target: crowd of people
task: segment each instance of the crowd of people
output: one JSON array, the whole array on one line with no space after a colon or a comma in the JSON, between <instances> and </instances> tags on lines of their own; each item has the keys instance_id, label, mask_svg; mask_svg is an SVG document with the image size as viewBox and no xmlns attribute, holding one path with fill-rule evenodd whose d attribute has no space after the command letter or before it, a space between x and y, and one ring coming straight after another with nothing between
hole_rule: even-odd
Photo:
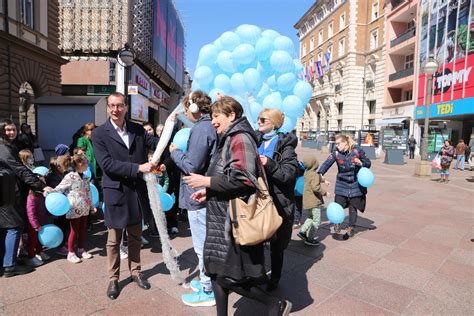
<instances>
[{"instance_id":1,"label":"crowd of people","mask_svg":"<svg viewBox=\"0 0 474 316\"><path fill-rule=\"evenodd\" d=\"M72 208L63 216L57 216L52 219L67 237L55 252L75 264L94 257L87 249L87 232L91 222L91 214L98 212L91 199L89 183L94 183L100 190L105 224L108 231L106 247L108 278L107 296L112 300L119 296L120 261L127 258L131 279L142 289L149 289L151 285L141 272L140 251L142 245L148 243L143 230L148 230L148 238L158 237L157 226L151 210L143 175L151 172L165 191L178 197L173 209L165 213L170 235L178 233L178 213L186 214L191 233L193 248L198 258L199 278L189 283L193 292L181 295L183 303L190 306L216 306L218 315L227 315L229 293L233 292L266 304L270 315L287 315L291 309L291 302L271 294L279 285L287 247L294 227L299 229L298 236L309 246L319 246L318 233L324 196L331 195L323 189L323 184L330 185L323 176L335 162L338 168L335 196L335 201L349 210L349 226L345 228L347 238L353 237L358 213L365 210L367 190L358 184L356 176L361 167L370 167L370 161L364 151L349 136L337 135L334 140L334 150L321 166L314 155L307 156L303 162L299 161L295 151L298 141L294 133L283 133L279 131L284 121L284 113L275 109L263 109L258 118L258 130L253 129L240 103L231 97L221 96L214 103L205 92L195 91L184 98L183 102L186 118L193 123L185 152L171 142L159 163L152 163L152 154L158 143L163 126L155 128L149 123L140 125L126 119L128 108L123 93L113 93L107 97L108 120L98 128L92 123L85 124L74 134L72 145L58 144L46 174L35 174L33 153L37 139L22 125L22 137L17 137L16 126L11 120L4 120L0 126L0 171L2 186L0 205L0 254L3 259L3 274L7 277L31 272L36 267L51 259L38 240L38 233L43 225L51 220L45 207L45 196L51 192L61 192L67 196ZM239 245L233 237L229 213L229 202L236 198L246 201L259 189L258 178L264 178L282 223L269 241L270 251L270 272L265 267L264 241L251 245ZM304 192L302 198L295 197L294 190L298 174L304 174ZM26 260L18 260L19 248L27 249ZM307 214L305 223L300 213L303 209ZM29 238L21 238L25 231Z\"/></svg>"}]
</instances>

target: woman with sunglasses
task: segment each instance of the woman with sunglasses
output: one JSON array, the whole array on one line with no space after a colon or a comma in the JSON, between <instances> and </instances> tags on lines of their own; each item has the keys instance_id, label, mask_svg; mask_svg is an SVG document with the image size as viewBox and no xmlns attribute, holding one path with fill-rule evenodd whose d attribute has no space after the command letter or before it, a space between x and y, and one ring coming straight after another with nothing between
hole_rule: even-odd
<instances>
[{"instance_id":1,"label":"woman with sunglasses","mask_svg":"<svg viewBox=\"0 0 474 316\"><path fill-rule=\"evenodd\" d=\"M282 133L278 131L284 123L284 114L280 111L276 109L263 109L258 118L258 133L260 144L258 149L260 160L266 171L270 193L280 215L283 219L283 222L276 234L276 238L271 241L271 277L267 285L267 290L271 291L277 288L281 275L284 255L284 251L287 247L291 237L294 218L295 202L294 190L298 165L297 157L295 150L298 141L295 135L291 133Z\"/></svg>"},{"instance_id":2,"label":"woman with sunglasses","mask_svg":"<svg viewBox=\"0 0 474 316\"><path fill-rule=\"evenodd\" d=\"M364 212L366 205L366 199L367 189L359 184L357 178L357 174L362 167L371 168L371 162L367 155L362 148L355 144L354 140L350 136L339 134L335 138L335 145L336 149L332 151L328 158L320 167L318 171L321 175L325 174L336 161L338 168L338 173L336 178L335 195L335 202L339 204L344 208L349 208L349 222L344 239L354 236L354 230L358 215L358 210ZM336 232L340 232L338 224L335 228ZM323 181L328 184L327 180Z\"/></svg>"}]
</instances>

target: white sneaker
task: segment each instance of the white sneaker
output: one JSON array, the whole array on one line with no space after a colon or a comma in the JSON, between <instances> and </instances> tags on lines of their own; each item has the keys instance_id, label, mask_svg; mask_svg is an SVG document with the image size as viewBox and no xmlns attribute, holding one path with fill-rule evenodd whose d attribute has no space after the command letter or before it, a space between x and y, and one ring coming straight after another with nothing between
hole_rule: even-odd
<instances>
[{"instance_id":1,"label":"white sneaker","mask_svg":"<svg viewBox=\"0 0 474 316\"><path fill-rule=\"evenodd\" d=\"M150 242L142 236L141 237L141 243L144 245L148 245Z\"/></svg>"},{"instance_id":2,"label":"white sneaker","mask_svg":"<svg viewBox=\"0 0 474 316\"><path fill-rule=\"evenodd\" d=\"M128 247L122 246L120 246L120 259L123 260L128 258Z\"/></svg>"},{"instance_id":3,"label":"white sneaker","mask_svg":"<svg viewBox=\"0 0 474 316\"><path fill-rule=\"evenodd\" d=\"M44 262L36 257L32 257L34 258L30 258L25 261L27 261L27 265L31 266L32 267L36 267L40 266L44 264Z\"/></svg>"},{"instance_id":4,"label":"white sneaker","mask_svg":"<svg viewBox=\"0 0 474 316\"><path fill-rule=\"evenodd\" d=\"M69 262L74 263L80 263L81 261L81 259L74 253L69 253L67 259Z\"/></svg>"},{"instance_id":5,"label":"white sneaker","mask_svg":"<svg viewBox=\"0 0 474 316\"><path fill-rule=\"evenodd\" d=\"M51 259L49 255L48 255L44 252L40 252L39 255L42 261L47 261Z\"/></svg>"},{"instance_id":6,"label":"white sneaker","mask_svg":"<svg viewBox=\"0 0 474 316\"><path fill-rule=\"evenodd\" d=\"M78 250L78 252L79 256L83 259L90 259L94 256L93 255L82 249Z\"/></svg>"}]
</instances>

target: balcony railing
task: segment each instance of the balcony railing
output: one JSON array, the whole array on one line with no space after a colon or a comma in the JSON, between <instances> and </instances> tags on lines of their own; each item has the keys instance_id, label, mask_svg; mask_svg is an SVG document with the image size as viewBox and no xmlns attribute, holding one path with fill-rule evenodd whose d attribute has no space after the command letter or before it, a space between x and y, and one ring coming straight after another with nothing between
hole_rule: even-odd
<instances>
[{"instance_id":1,"label":"balcony railing","mask_svg":"<svg viewBox=\"0 0 474 316\"><path fill-rule=\"evenodd\" d=\"M407 31L407 32L396 38L392 40L391 39L390 46L392 48L397 45L408 40L416 35L416 29L414 28Z\"/></svg>"},{"instance_id":2,"label":"balcony railing","mask_svg":"<svg viewBox=\"0 0 474 316\"><path fill-rule=\"evenodd\" d=\"M337 93L342 91L342 84L336 84L335 87L335 92Z\"/></svg>"},{"instance_id":3,"label":"balcony railing","mask_svg":"<svg viewBox=\"0 0 474 316\"><path fill-rule=\"evenodd\" d=\"M404 2L406 1L404 0L392 0L391 2L392 6L392 10L393 10L397 7Z\"/></svg>"},{"instance_id":4,"label":"balcony railing","mask_svg":"<svg viewBox=\"0 0 474 316\"><path fill-rule=\"evenodd\" d=\"M374 80L367 80L366 83L366 89L374 88L375 85Z\"/></svg>"},{"instance_id":5,"label":"balcony railing","mask_svg":"<svg viewBox=\"0 0 474 316\"><path fill-rule=\"evenodd\" d=\"M414 74L414 68L410 68L394 73L393 73L389 75L389 81L394 81L402 78L407 77Z\"/></svg>"}]
</instances>

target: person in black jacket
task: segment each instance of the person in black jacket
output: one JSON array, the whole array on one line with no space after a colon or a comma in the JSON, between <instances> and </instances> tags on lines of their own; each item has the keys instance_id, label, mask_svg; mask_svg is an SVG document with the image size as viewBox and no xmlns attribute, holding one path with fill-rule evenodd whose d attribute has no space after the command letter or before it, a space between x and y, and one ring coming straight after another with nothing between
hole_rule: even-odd
<instances>
[{"instance_id":1,"label":"person in black jacket","mask_svg":"<svg viewBox=\"0 0 474 316\"><path fill-rule=\"evenodd\" d=\"M265 271L263 243L250 246L241 246L236 243L231 230L230 218L228 214L229 201L237 197L243 198L248 197L255 192L255 181L261 173L258 163L257 148L257 138L250 124L244 116L242 107L234 98L224 96L212 104L212 124L216 129L219 139L217 150L212 157L210 166L205 176L192 173L182 179L192 188L202 188L192 194L192 198L200 202L207 200L206 229L206 236L204 248L204 260L206 273L211 277L218 316L228 315L228 296L230 291L249 298L259 301L267 306L269 315L288 315L291 310L291 302L271 296L257 286L265 283L267 279Z\"/></svg>"},{"instance_id":2,"label":"person in black jacket","mask_svg":"<svg viewBox=\"0 0 474 316\"><path fill-rule=\"evenodd\" d=\"M271 291L277 288L281 275L284 255L284 251L287 247L291 237L294 218L295 202L294 190L298 165L297 156L294 149L297 145L297 140L296 136L290 133L281 133L277 131L283 124L284 118L284 114L280 111L276 109L263 109L259 116L258 121L260 141L259 152L260 161L265 168L269 186L269 190L278 211L283 220L282 224L276 233L276 237L271 242L271 277L267 285L267 290Z\"/></svg>"},{"instance_id":3,"label":"person in black jacket","mask_svg":"<svg viewBox=\"0 0 474 316\"><path fill-rule=\"evenodd\" d=\"M26 217L26 196L23 192L27 192L26 186L35 191L50 191L51 187L46 187L44 183L39 180L34 173L20 162L18 155L18 150L14 143L17 136L17 129L13 121L6 119L0 125L0 172L5 180L10 183L14 183L13 199L8 197L2 197L0 207L0 256L3 260L4 276L10 277L31 272L33 269L28 266L17 265L17 252L21 235Z\"/></svg>"}]
</instances>

